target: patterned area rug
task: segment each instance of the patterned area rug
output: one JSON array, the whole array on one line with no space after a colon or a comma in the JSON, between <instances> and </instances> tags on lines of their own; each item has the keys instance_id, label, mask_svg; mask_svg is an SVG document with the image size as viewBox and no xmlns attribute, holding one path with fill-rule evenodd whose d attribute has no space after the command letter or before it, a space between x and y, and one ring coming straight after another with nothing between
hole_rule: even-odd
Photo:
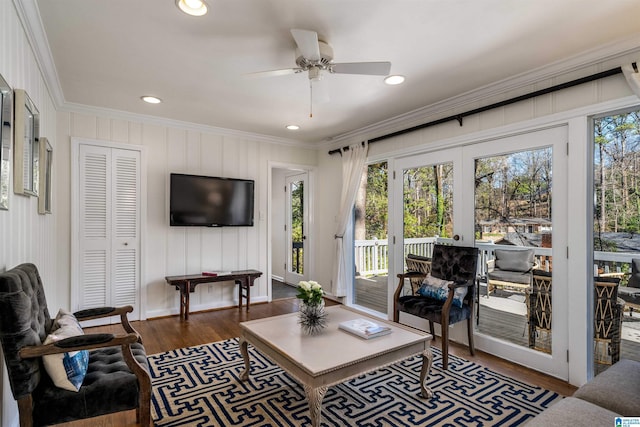
<instances>
[{"instance_id":1,"label":"patterned area rug","mask_svg":"<svg viewBox=\"0 0 640 427\"><path fill-rule=\"evenodd\" d=\"M435 393L433 400L419 398L419 376L422 360L418 356L329 388L323 400L322 426L518 426L563 397L556 393L506 377L476 364L450 355L448 372L441 369L441 352L433 347L434 363L427 383ZM233 339L200 346L181 349L149 356L153 384L152 415L156 426L305 426L311 425L306 398L303 389L296 381L250 346L251 371L250 380L245 383L239 379L243 364L237 340Z\"/></svg>"}]
</instances>

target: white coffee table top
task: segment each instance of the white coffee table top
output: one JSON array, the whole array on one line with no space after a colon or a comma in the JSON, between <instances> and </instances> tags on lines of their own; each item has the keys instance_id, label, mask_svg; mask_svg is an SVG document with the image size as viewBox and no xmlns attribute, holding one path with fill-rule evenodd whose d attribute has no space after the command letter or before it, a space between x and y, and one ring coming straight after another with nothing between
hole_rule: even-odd
<instances>
[{"instance_id":1,"label":"white coffee table top","mask_svg":"<svg viewBox=\"0 0 640 427\"><path fill-rule=\"evenodd\" d=\"M258 340L265 342L281 356L288 359L311 375L315 376L368 359L376 358L380 355L433 339L430 334L371 316L339 305L326 307L328 315L328 326L319 335L306 335L298 323L298 313L294 313L240 323L245 335L251 335L251 342ZM337 328L340 322L358 318L364 318L388 326L393 330L390 334L366 340Z\"/></svg>"}]
</instances>

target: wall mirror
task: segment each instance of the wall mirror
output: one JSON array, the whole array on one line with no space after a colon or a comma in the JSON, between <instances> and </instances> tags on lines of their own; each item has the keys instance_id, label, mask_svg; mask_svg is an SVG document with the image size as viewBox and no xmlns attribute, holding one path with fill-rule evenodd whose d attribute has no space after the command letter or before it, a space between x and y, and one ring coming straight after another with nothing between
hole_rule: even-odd
<instances>
[{"instance_id":1,"label":"wall mirror","mask_svg":"<svg viewBox=\"0 0 640 427\"><path fill-rule=\"evenodd\" d=\"M15 112L14 129L14 193L25 195L38 195L39 155L39 114L35 105L24 90L16 89L14 92Z\"/></svg>"},{"instance_id":2,"label":"wall mirror","mask_svg":"<svg viewBox=\"0 0 640 427\"><path fill-rule=\"evenodd\" d=\"M38 212L41 214L51 214L52 182L52 147L47 138L41 137L39 141L39 178L39 189Z\"/></svg>"},{"instance_id":3,"label":"wall mirror","mask_svg":"<svg viewBox=\"0 0 640 427\"><path fill-rule=\"evenodd\" d=\"M9 188L10 176L12 136L13 110L13 94L11 88L0 74L0 209L4 210L8 210L9 198Z\"/></svg>"}]
</instances>

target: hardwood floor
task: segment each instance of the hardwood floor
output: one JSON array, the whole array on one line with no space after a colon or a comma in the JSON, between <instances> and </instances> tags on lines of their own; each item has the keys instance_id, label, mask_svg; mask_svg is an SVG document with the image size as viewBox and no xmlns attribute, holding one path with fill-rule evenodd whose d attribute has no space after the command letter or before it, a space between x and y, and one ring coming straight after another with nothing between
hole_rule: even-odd
<instances>
[{"instance_id":1,"label":"hardwood floor","mask_svg":"<svg viewBox=\"0 0 640 427\"><path fill-rule=\"evenodd\" d=\"M240 332L239 322L289 313L298 310L298 299L290 298L267 303L252 305L249 312L235 308L223 309L190 314L189 321L181 321L175 316L132 323L143 338L147 354L151 354L238 337ZM533 385L537 385L564 395L572 395L576 388L565 382L479 351L473 357L469 353L467 347L451 343L450 353L487 367L495 371ZM125 413L99 417L84 421L62 424L68 427L108 427L135 426L135 411L130 411ZM114 326L104 326L102 327L88 328L85 332L101 332L120 333L119 327ZM438 337L432 345L440 347L441 343ZM336 303L327 301L328 306Z\"/></svg>"}]
</instances>

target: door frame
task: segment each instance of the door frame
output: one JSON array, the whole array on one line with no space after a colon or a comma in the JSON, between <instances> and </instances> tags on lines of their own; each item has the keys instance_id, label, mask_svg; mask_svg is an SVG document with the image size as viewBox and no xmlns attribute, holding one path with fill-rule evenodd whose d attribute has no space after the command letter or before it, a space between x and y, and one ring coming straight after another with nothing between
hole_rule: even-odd
<instances>
[{"instance_id":1,"label":"door frame","mask_svg":"<svg viewBox=\"0 0 640 427\"><path fill-rule=\"evenodd\" d=\"M308 255L307 277L313 278L315 273L315 249L317 245L315 229L316 228L315 219L315 178L317 171L317 167L308 165L284 162L268 161L267 188L267 217L266 246L267 264L266 268L267 290L267 301L271 302L273 300L272 281L273 260L272 245L272 241L274 237L273 222L273 171L276 169L285 169L293 171L306 172L308 175L308 225L306 235L309 243L306 248ZM264 216L260 212L258 220L263 220Z\"/></svg>"},{"instance_id":2,"label":"door frame","mask_svg":"<svg viewBox=\"0 0 640 427\"><path fill-rule=\"evenodd\" d=\"M285 175L286 194L285 197L285 223L286 227L285 236L285 258L286 262L285 275L285 282L289 283L298 282L304 280L310 280L306 267L309 259L307 248L307 233L309 225L309 173L306 171L296 171L296 174ZM291 202L291 193L290 184L294 181L303 181L303 251L302 264L303 262L303 274L291 272L293 262L291 249L292 245Z\"/></svg>"},{"instance_id":3,"label":"door frame","mask_svg":"<svg viewBox=\"0 0 640 427\"><path fill-rule=\"evenodd\" d=\"M146 147L141 145L122 143L110 141L76 137L71 137L71 237L71 270L70 274L71 284L70 302L72 311L76 308L79 302L78 292L80 288L78 282L80 275L78 270L79 266L77 260L79 256L79 211L80 145L88 145L116 149L135 151L139 152L140 156L140 245L139 249L140 269L138 296L140 302L139 313L139 319L132 318L128 320L146 320L147 316L146 273L146 250L147 188L147 170ZM100 322L94 320L95 323L87 323L87 327Z\"/></svg>"}]
</instances>

